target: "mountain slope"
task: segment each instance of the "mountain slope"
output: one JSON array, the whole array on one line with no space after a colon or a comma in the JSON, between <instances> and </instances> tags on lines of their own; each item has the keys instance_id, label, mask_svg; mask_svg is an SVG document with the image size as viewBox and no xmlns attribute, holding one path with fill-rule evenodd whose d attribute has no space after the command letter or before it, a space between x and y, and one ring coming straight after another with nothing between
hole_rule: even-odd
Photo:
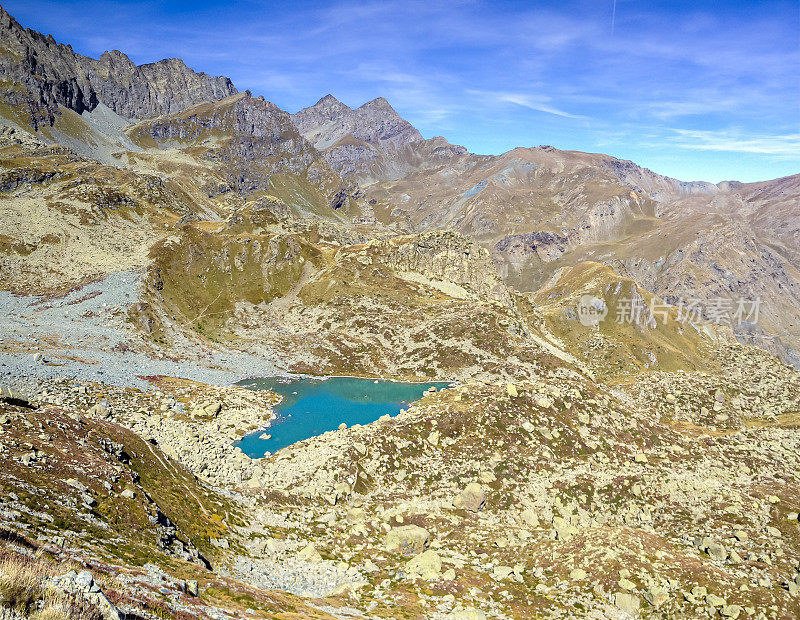
<instances>
[{"instance_id":1,"label":"mountain slope","mask_svg":"<svg viewBox=\"0 0 800 620\"><path fill-rule=\"evenodd\" d=\"M366 103L354 110L339 101L331 95L326 95L313 106L302 110L293 116L296 125L305 138L321 150L327 149L348 138L374 145L380 149L394 149L422 139L420 132L397 114L386 99L381 97Z\"/></svg>"},{"instance_id":2,"label":"mountain slope","mask_svg":"<svg viewBox=\"0 0 800 620\"><path fill-rule=\"evenodd\" d=\"M101 101L124 118L143 118L179 111L196 103L218 99L234 94L236 90L229 79L193 72L179 59L169 59L136 67L121 51L106 52L97 60L76 54L70 46L57 43L54 38L22 27L0 6L0 81L21 84L25 93L3 89L5 102L11 105L26 105L32 125L53 124L59 105L79 113L94 110Z\"/></svg>"},{"instance_id":3,"label":"mountain slope","mask_svg":"<svg viewBox=\"0 0 800 620\"><path fill-rule=\"evenodd\" d=\"M6 29L0 129L0 616L5 619L412 618L436 619L800 617L800 372L744 339L791 360L798 343L798 176L755 184L680 182L610 156L537 147L488 157L419 133L380 98L353 110L329 96L294 117L268 101L170 61L137 67L116 51L93 61L3 18ZM243 436L267 438L270 425L297 423L273 410L281 396L232 384L246 377L285 377L293 373L371 378L413 381L455 381L369 424L334 419L333 430L252 459L237 446ZM717 326L702 309L687 317L681 300L763 296L761 317Z\"/></svg>"},{"instance_id":4,"label":"mountain slope","mask_svg":"<svg viewBox=\"0 0 800 620\"><path fill-rule=\"evenodd\" d=\"M371 101L354 110L339 101L330 94L321 99L313 106L304 109L293 115L293 119L302 135L321 151L328 162L343 176L356 175L375 165L376 161L393 158L395 152L422 140L421 134L409 123L400 117L383 97Z\"/></svg>"}]
</instances>

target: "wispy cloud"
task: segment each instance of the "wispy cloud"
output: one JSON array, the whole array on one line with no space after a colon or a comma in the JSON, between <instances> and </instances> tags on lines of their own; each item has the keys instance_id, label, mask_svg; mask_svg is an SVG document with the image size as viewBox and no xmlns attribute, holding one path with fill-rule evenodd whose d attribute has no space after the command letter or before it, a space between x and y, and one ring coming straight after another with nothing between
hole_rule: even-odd
<instances>
[{"instance_id":1,"label":"wispy cloud","mask_svg":"<svg viewBox=\"0 0 800 620\"><path fill-rule=\"evenodd\" d=\"M657 101L644 104L649 114L658 119L664 120L687 116L693 116L730 111L740 106L744 102L733 98L724 98L718 93L713 92L706 97L699 95L690 100L674 101Z\"/></svg>"},{"instance_id":2,"label":"wispy cloud","mask_svg":"<svg viewBox=\"0 0 800 620\"><path fill-rule=\"evenodd\" d=\"M672 129L676 136L674 143L681 148L685 149L705 151L718 151L761 154L782 157L793 158L800 163L800 133L776 135L744 135L739 132Z\"/></svg>"},{"instance_id":3,"label":"wispy cloud","mask_svg":"<svg viewBox=\"0 0 800 620\"><path fill-rule=\"evenodd\" d=\"M571 113L563 110L553 105L550 97L543 95L524 93L483 91L470 89L467 93L475 96L483 101L498 104L511 103L531 110L566 118L579 119L583 119L587 116Z\"/></svg>"},{"instance_id":4,"label":"wispy cloud","mask_svg":"<svg viewBox=\"0 0 800 620\"><path fill-rule=\"evenodd\" d=\"M549 98L516 93L503 93L498 95L498 100L502 102L508 102L534 110L563 117L576 119L581 118L586 118L585 116L570 113L549 105L547 102Z\"/></svg>"}]
</instances>

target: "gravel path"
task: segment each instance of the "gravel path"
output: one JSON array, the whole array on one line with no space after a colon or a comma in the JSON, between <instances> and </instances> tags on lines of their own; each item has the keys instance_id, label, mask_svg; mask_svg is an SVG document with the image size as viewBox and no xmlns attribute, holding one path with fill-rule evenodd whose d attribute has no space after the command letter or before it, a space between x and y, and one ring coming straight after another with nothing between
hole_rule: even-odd
<instances>
[{"instance_id":1,"label":"gravel path","mask_svg":"<svg viewBox=\"0 0 800 620\"><path fill-rule=\"evenodd\" d=\"M0 290L0 382L24 391L35 389L36 378L76 377L108 384L135 387L145 389L150 385L139 376L160 375L180 377L218 385L227 385L246 377L283 375L289 373L277 365L276 360L233 351L216 351L200 350L191 342L179 343L177 354L186 360L161 359L124 349L135 337L133 328L127 321L127 307L138 301L141 274L134 272L118 272L100 281L91 283L58 299L47 299L36 296L16 296Z\"/></svg>"}]
</instances>

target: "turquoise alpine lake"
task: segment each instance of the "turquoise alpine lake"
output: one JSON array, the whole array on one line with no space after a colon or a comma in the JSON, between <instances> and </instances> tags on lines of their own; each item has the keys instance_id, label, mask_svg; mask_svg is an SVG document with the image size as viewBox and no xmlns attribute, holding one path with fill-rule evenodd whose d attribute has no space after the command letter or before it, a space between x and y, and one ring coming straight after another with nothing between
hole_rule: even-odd
<instances>
[{"instance_id":1,"label":"turquoise alpine lake","mask_svg":"<svg viewBox=\"0 0 800 620\"><path fill-rule=\"evenodd\" d=\"M244 453L253 458L261 458L268 452L272 453L296 442L336 429L344 422L348 426L369 424L384 415L396 415L411 402L420 398L430 387L445 388L451 384L445 382L407 383L366 379L337 377L324 379L316 378L289 379L281 377L249 379L242 381L238 385L255 390L271 390L281 395L283 400L275 407L277 417L268 428L260 430L244 437L237 445Z\"/></svg>"}]
</instances>

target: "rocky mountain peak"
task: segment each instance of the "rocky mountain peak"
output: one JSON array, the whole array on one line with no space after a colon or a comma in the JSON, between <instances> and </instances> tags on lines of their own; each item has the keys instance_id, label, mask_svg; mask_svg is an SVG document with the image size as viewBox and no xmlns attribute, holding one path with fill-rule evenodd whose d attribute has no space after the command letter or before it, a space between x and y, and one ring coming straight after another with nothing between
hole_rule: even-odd
<instances>
[{"instance_id":1,"label":"rocky mountain peak","mask_svg":"<svg viewBox=\"0 0 800 620\"><path fill-rule=\"evenodd\" d=\"M365 103L357 109L362 110L378 110L399 116L385 97L378 97Z\"/></svg>"},{"instance_id":2,"label":"rocky mountain peak","mask_svg":"<svg viewBox=\"0 0 800 620\"><path fill-rule=\"evenodd\" d=\"M7 104L29 109L31 125L53 123L60 105L80 113L93 110L101 102L125 118L144 118L181 111L197 103L217 100L238 92L229 79L195 72L177 58L137 66L123 53L117 50L106 52L97 60L74 53L70 46L57 43L54 38L22 27L0 6L0 80L20 84L22 89L4 89L3 98Z\"/></svg>"},{"instance_id":3,"label":"rocky mountain peak","mask_svg":"<svg viewBox=\"0 0 800 620\"><path fill-rule=\"evenodd\" d=\"M215 77L196 72L179 59L172 58L137 66L123 53L116 51L103 54L98 61L87 57L80 57L81 66L86 72L99 100L125 118L146 118L179 112L201 102L219 100L237 92L229 78Z\"/></svg>"},{"instance_id":4,"label":"rocky mountain peak","mask_svg":"<svg viewBox=\"0 0 800 620\"><path fill-rule=\"evenodd\" d=\"M106 67L110 70L123 70L127 72L131 72L135 70L135 65L126 54L118 50L114 50L104 52L97 61L100 66Z\"/></svg>"},{"instance_id":5,"label":"rocky mountain peak","mask_svg":"<svg viewBox=\"0 0 800 620\"><path fill-rule=\"evenodd\" d=\"M23 29L10 14L0 5L0 27L4 30L15 28Z\"/></svg>"},{"instance_id":6,"label":"rocky mountain peak","mask_svg":"<svg viewBox=\"0 0 800 620\"><path fill-rule=\"evenodd\" d=\"M326 118L332 121L337 119L346 114L353 111L348 106L340 101L330 93L323 97L313 106L307 110L314 110L319 117Z\"/></svg>"},{"instance_id":7,"label":"rocky mountain peak","mask_svg":"<svg viewBox=\"0 0 800 620\"><path fill-rule=\"evenodd\" d=\"M410 143L423 140L421 134L409 123L400 117L385 98L380 97L366 103L354 110L331 95L326 95L313 106L303 109L293 116L295 123L302 135L318 148L323 150L331 147L349 136L353 139L377 146L383 149L394 149Z\"/></svg>"}]
</instances>

